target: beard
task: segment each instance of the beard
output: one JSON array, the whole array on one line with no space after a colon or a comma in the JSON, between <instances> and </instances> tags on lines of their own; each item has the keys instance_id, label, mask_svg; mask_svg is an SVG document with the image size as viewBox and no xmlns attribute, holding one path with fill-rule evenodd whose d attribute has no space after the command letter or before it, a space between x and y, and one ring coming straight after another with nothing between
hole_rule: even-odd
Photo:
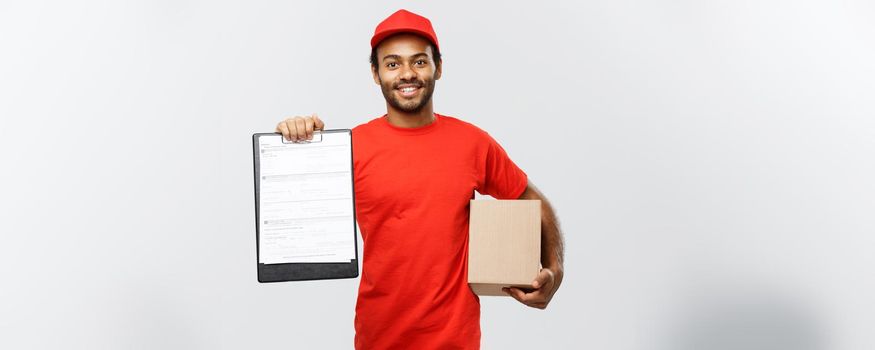
<instances>
[{"instance_id":1,"label":"beard","mask_svg":"<svg viewBox=\"0 0 875 350\"><path fill-rule=\"evenodd\" d=\"M393 107L398 110L408 113L417 113L430 102L435 88L435 79L410 80L408 81L403 80L395 84L389 82L385 82L380 79L382 93L386 101ZM395 93L397 86L403 84L417 84L422 90L417 99L400 99Z\"/></svg>"}]
</instances>

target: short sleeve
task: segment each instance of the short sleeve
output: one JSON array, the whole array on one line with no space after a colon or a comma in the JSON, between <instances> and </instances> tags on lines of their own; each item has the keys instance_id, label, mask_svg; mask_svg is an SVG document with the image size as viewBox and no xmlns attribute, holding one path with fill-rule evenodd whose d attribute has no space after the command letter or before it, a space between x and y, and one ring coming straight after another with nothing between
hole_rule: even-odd
<instances>
[{"instance_id":1,"label":"short sleeve","mask_svg":"<svg viewBox=\"0 0 875 350\"><path fill-rule=\"evenodd\" d=\"M482 159L483 164L479 167L480 171L477 191L482 194L491 196L497 199L517 199L526 190L528 182L527 174L520 169L509 157L504 149L489 135L484 132L487 145L485 155Z\"/></svg>"}]
</instances>

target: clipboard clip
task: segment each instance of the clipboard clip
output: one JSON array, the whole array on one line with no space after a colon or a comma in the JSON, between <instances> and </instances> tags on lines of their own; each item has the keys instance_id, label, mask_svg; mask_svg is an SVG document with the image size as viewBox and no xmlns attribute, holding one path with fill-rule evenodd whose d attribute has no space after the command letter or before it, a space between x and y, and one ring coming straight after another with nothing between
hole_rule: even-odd
<instances>
[{"instance_id":1,"label":"clipboard clip","mask_svg":"<svg viewBox=\"0 0 875 350\"><path fill-rule=\"evenodd\" d=\"M300 144L317 143L322 142L322 131L320 130L314 130L313 136L311 140L287 141L284 137L281 137L282 142L285 144Z\"/></svg>"}]
</instances>

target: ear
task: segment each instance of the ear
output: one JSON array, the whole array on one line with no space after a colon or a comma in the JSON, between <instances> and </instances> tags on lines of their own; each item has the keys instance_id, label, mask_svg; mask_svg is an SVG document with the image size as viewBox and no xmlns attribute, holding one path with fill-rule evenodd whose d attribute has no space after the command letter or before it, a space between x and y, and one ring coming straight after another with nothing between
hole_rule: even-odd
<instances>
[{"instance_id":1,"label":"ear","mask_svg":"<svg viewBox=\"0 0 875 350\"><path fill-rule=\"evenodd\" d=\"M381 85L380 78L379 79L378 69L376 66L372 65L371 64L371 69L373 77L375 84L380 85Z\"/></svg>"},{"instance_id":2,"label":"ear","mask_svg":"<svg viewBox=\"0 0 875 350\"><path fill-rule=\"evenodd\" d=\"M442 60L438 62L440 63L438 64L436 64L436 70L434 75L434 79L437 80L439 80L441 76L442 72Z\"/></svg>"}]
</instances>

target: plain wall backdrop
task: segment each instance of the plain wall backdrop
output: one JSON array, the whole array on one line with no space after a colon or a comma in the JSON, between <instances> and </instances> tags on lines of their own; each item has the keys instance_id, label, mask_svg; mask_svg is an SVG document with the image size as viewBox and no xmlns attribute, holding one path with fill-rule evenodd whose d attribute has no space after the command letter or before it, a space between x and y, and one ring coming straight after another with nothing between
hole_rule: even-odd
<instances>
[{"instance_id":1,"label":"plain wall backdrop","mask_svg":"<svg viewBox=\"0 0 875 350\"><path fill-rule=\"evenodd\" d=\"M318 112L330 128L350 128L386 113L385 102L368 69L369 40L377 23L401 7L431 18L444 53L444 71L434 94L436 111L470 121L493 135L556 207L567 243L565 282L546 311L528 308L509 298L482 298L483 349L875 349L875 253L875 5L870 1L618 1L509 2L3 1L0 10L0 349L347 349L353 346L353 321L358 279L270 284L256 282L251 133L270 132L281 118Z\"/></svg>"}]
</instances>

